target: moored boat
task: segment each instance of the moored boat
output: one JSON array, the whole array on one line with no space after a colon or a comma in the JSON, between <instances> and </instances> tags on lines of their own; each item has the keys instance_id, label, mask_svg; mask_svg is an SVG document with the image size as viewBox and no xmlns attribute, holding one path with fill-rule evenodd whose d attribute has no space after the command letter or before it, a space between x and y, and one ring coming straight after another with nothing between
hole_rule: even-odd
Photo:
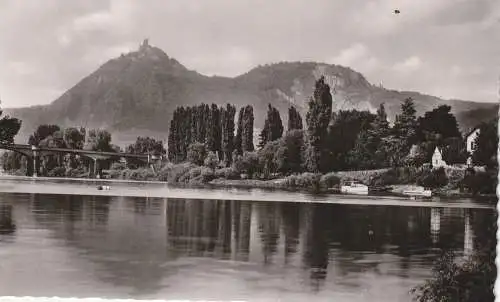
<instances>
[{"instance_id":1,"label":"moored boat","mask_svg":"<svg viewBox=\"0 0 500 302\"><path fill-rule=\"evenodd\" d=\"M367 195L369 191L369 187L360 182L356 181L348 181L343 184L342 184L340 189L341 193L352 194L356 194Z\"/></svg>"},{"instance_id":2,"label":"moored boat","mask_svg":"<svg viewBox=\"0 0 500 302\"><path fill-rule=\"evenodd\" d=\"M431 197L432 195L432 191L430 190L425 189L424 187L418 186L416 187L410 188L403 191L402 194L414 197L420 196L418 197Z\"/></svg>"}]
</instances>

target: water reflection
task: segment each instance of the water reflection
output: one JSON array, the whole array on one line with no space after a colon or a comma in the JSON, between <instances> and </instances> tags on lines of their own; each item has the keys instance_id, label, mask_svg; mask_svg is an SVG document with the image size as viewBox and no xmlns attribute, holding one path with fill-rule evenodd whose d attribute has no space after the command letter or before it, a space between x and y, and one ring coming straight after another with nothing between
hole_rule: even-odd
<instances>
[{"instance_id":1,"label":"water reflection","mask_svg":"<svg viewBox=\"0 0 500 302\"><path fill-rule=\"evenodd\" d=\"M453 249L465 253L471 253L478 242L485 239L478 235L484 227L482 220L492 215L488 210L476 210L313 204L240 201L81 196L32 195L23 199L10 194L11 203L0 203L0 234L12 234L17 229L13 217L27 201L34 226L26 219L18 222L19 227L50 230L51 237L79 260L69 264L54 263L56 269L69 269L60 266L68 265L79 271L91 271L95 279L114 288L126 288L131 297L168 291L170 284L179 278L190 278L188 274L203 274L215 266L219 269L235 263L248 263L261 279L276 275L292 289L298 281L305 290L317 292L339 289L354 293L366 289L372 277L382 280L397 280L411 279L422 274L422 267L429 273L432 263L440 249ZM244 278L240 269L230 269L231 278ZM410 289L395 281L390 282L402 292ZM5 277L0 271L0 281Z\"/></svg>"},{"instance_id":2,"label":"water reflection","mask_svg":"<svg viewBox=\"0 0 500 302\"><path fill-rule=\"evenodd\" d=\"M5 235L12 235L15 233L16 229L16 224L14 223L13 214L12 216L13 209L12 205L8 204L0 204L0 236ZM1 241L1 236L0 239Z\"/></svg>"}]
</instances>

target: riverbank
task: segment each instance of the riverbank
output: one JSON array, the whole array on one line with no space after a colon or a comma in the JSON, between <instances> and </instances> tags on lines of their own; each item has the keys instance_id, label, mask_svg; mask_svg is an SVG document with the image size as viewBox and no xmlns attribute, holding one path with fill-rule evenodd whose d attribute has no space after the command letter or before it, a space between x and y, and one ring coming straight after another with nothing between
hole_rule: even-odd
<instances>
[{"instance_id":1,"label":"riverbank","mask_svg":"<svg viewBox=\"0 0 500 302\"><path fill-rule=\"evenodd\" d=\"M304 173L285 176L277 174L271 175L266 179L257 179L263 175L255 175L252 179L247 175L238 173L233 167L214 169L189 163L167 164L154 170L150 168L126 169L114 169L104 171L106 178L98 179L92 179L76 177L37 177L41 179L58 181L69 180L99 183L113 182L124 183L140 183L145 182L159 184L168 184L172 186L185 187L245 188L274 189L295 192L304 192L318 194L339 193L341 183L348 180L356 180L375 188L385 188L387 193L375 195L388 195L403 196L402 192L408 188L414 187L425 172L421 169L408 167L358 171L340 171L324 174ZM460 192L459 185L464 177L464 171L454 169L446 172L446 183L433 190L434 196L441 198L495 198L495 194L474 194ZM17 179L32 179L31 177L21 176L5 176Z\"/></svg>"}]
</instances>

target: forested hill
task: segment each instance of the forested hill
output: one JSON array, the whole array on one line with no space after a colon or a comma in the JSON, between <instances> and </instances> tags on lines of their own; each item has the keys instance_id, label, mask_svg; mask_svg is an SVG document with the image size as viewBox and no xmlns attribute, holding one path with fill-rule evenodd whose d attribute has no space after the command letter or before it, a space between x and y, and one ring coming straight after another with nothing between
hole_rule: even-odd
<instances>
[{"instance_id":1,"label":"forested hill","mask_svg":"<svg viewBox=\"0 0 500 302\"><path fill-rule=\"evenodd\" d=\"M6 107L5 112L22 120L23 126L16 140L25 142L28 136L38 125L46 123L68 126L84 126L88 128L107 128L113 135L113 139L118 145L134 142L137 135L151 135L165 140L168 134L169 121L175 108L182 105L186 106L204 103L213 103L217 104L232 103L238 108L251 103L255 108L255 128L261 128L266 115L267 105L270 103L280 111L285 123L289 104L295 104L301 113L305 114L307 100L313 91L315 81L320 75L324 75L334 97L333 110L353 109L370 110L374 112L380 103L384 102L390 121L399 112L402 101L410 96L414 99L417 114L421 114L442 104L450 105L461 127L464 131L482 121L494 118L498 111L498 105L454 100L445 100L432 96L420 94L416 92L396 91L373 85L366 80L363 75L347 67L311 62L286 62L257 67L244 74L234 78L204 76L187 68L159 48L143 43L137 50L110 60L82 80L49 105L14 109Z\"/></svg>"}]
</instances>

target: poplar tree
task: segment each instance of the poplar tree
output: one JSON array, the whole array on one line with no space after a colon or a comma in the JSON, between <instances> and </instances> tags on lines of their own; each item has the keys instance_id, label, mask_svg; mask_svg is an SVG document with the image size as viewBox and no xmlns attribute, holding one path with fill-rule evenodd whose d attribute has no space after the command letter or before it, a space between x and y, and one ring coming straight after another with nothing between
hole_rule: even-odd
<instances>
[{"instance_id":1,"label":"poplar tree","mask_svg":"<svg viewBox=\"0 0 500 302\"><path fill-rule=\"evenodd\" d=\"M253 136L254 119L253 108L251 105L247 105L244 109L242 127L242 135L241 148L243 153L249 151L247 152L251 152L254 151Z\"/></svg>"},{"instance_id":2,"label":"poplar tree","mask_svg":"<svg viewBox=\"0 0 500 302\"><path fill-rule=\"evenodd\" d=\"M221 145L223 154L223 158L226 166L229 167L232 162L232 154L234 147L233 145L234 141L234 131L235 125L234 121L236 110L237 109L233 106L227 103L226 108L221 108L221 119L222 137L222 141Z\"/></svg>"},{"instance_id":3,"label":"poplar tree","mask_svg":"<svg viewBox=\"0 0 500 302\"><path fill-rule=\"evenodd\" d=\"M321 163L326 159L325 145L328 126L330 122L332 109L332 98L329 85L325 83L323 75L315 84L315 90L313 96L308 103L309 108L306 115L307 129L305 159L305 167L307 171L316 173L321 172L326 169L326 165Z\"/></svg>"},{"instance_id":4,"label":"poplar tree","mask_svg":"<svg viewBox=\"0 0 500 302\"><path fill-rule=\"evenodd\" d=\"M291 106L288 111L288 131L297 130L302 130L303 128L302 118L299 113L295 107L296 106Z\"/></svg>"},{"instance_id":5,"label":"poplar tree","mask_svg":"<svg viewBox=\"0 0 500 302\"><path fill-rule=\"evenodd\" d=\"M268 104L268 108L267 115L263 128L260 134L260 138L259 147L262 148L269 142L274 141L282 137L283 131L283 126L279 111L274 107Z\"/></svg>"}]
</instances>

